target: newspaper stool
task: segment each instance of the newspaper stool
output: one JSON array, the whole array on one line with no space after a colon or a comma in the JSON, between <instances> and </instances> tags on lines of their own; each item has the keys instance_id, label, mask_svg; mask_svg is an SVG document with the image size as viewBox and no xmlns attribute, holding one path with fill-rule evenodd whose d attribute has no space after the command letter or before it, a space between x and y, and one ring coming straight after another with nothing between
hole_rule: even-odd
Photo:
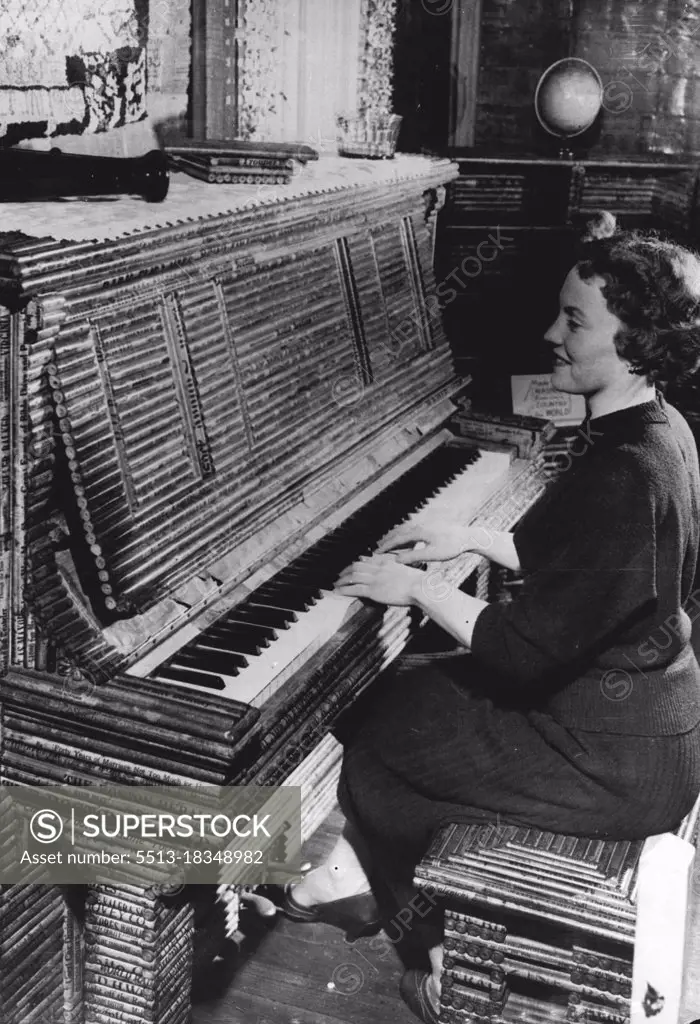
<instances>
[{"instance_id":1,"label":"newspaper stool","mask_svg":"<svg viewBox=\"0 0 700 1024\"><path fill-rule=\"evenodd\" d=\"M465 1024L474 1022L563 1021L608 1024L634 1024L651 1019L657 1024L677 1024L683 972L686 920L699 802L678 831L642 841L626 842L576 838L505 825L448 825L440 831L416 871L415 884L444 897L445 929L440 1021L444 1024Z\"/></svg>"}]
</instances>

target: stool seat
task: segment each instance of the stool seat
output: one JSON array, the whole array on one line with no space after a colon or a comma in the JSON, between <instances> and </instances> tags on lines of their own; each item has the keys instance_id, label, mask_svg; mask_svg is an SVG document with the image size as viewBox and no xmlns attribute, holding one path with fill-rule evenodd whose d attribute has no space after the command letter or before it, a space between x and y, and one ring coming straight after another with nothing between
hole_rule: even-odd
<instances>
[{"instance_id":1,"label":"stool seat","mask_svg":"<svg viewBox=\"0 0 700 1024\"><path fill-rule=\"evenodd\" d=\"M497 823L479 825L449 824L438 832L415 872L415 885L441 895L446 913L440 1021L444 1024L464 1024L475 1021L574 1021L619 1024L653 1019L656 1024L677 1024L689 883L700 807L700 800L676 832L646 840L616 841L575 837Z\"/></svg>"}]
</instances>

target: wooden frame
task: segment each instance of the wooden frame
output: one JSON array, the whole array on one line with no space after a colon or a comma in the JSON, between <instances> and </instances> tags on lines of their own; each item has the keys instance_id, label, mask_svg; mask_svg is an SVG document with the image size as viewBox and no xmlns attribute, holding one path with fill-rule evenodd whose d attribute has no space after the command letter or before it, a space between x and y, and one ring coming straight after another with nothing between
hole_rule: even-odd
<instances>
[{"instance_id":1,"label":"wooden frame","mask_svg":"<svg viewBox=\"0 0 700 1024\"><path fill-rule=\"evenodd\" d=\"M462 0L452 4L452 33L450 63L450 122L448 138L448 146L456 148L465 148L474 146L476 120L482 0Z\"/></svg>"},{"instance_id":2,"label":"wooden frame","mask_svg":"<svg viewBox=\"0 0 700 1024\"><path fill-rule=\"evenodd\" d=\"M327 28L329 46L339 52L342 63L348 62L346 87L340 89L335 99L340 109L368 108L372 112L384 114L391 105L393 61L393 38L396 16L396 0L337 0L332 4L321 0L229 0L192 0L192 135L198 139L273 138L290 141L305 137L335 145L335 113L327 103L314 103L309 114L308 73L336 75L335 66L320 69L313 59L319 49L319 37Z\"/></svg>"},{"instance_id":3,"label":"wooden frame","mask_svg":"<svg viewBox=\"0 0 700 1024\"><path fill-rule=\"evenodd\" d=\"M238 137L238 82L239 48L238 38L239 0L192 0L192 134L194 138L226 139Z\"/></svg>"}]
</instances>

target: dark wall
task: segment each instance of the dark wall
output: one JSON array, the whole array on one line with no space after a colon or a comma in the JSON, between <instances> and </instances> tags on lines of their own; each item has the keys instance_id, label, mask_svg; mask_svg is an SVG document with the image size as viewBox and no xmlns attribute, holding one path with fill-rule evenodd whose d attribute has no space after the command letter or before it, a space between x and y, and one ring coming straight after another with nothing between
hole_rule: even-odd
<instances>
[{"instance_id":1,"label":"dark wall","mask_svg":"<svg viewBox=\"0 0 700 1024\"><path fill-rule=\"evenodd\" d=\"M481 27L475 144L477 148L493 152L533 152L551 146L550 139L540 127L534 113L533 100L538 80L543 70L556 60L569 55L571 44L572 22L569 2L560 0L483 0Z\"/></svg>"},{"instance_id":2,"label":"dark wall","mask_svg":"<svg viewBox=\"0 0 700 1024\"><path fill-rule=\"evenodd\" d=\"M610 155L700 154L700 0L487 0L483 0L475 146L488 152L548 154L553 148L552 141L538 125L532 107L538 77L552 62L567 56L579 56L594 64L605 86L603 109L596 127L579 146L590 157Z\"/></svg>"},{"instance_id":3,"label":"dark wall","mask_svg":"<svg viewBox=\"0 0 700 1024\"><path fill-rule=\"evenodd\" d=\"M449 0L445 0L437 6L438 15L419 0L398 0L396 21L393 108L403 119L397 148L402 152L444 151L447 142L450 95L450 39L451 21Z\"/></svg>"},{"instance_id":4,"label":"dark wall","mask_svg":"<svg viewBox=\"0 0 700 1024\"><path fill-rule=\"evenodd\" d=\"M460 372L478 372L481 382L484 378L504 380L509 393L508 381L511 374L545 372L551 370L551 348L544 340L544 334L557 314L559 289L573 261L575 234L571 228L527 229L505 225L492 228L478 227L444 232L438 279L446 283L441 293L448 299L444 308L444 323ZM497 239L495 247L489 239ZM479 261L479 252L486 258Z\"/></svg>"},{"instance_id":5,"label":"dark wall","mask_svg":"<svg viewBox=\"0 0 700 1024\"><path fill-rule=\"evenodd\" d=\"M543 130L534 115L533 102L537 83L543 71L554 62L570 55L586 59L599 71L604 87L603 109L594 127L574 143L575 155L585 157L682 155L700 155L700 0L482 0L476 96L475 150L486 154L558 156L560 144ZM446 150L449 133L450 91L456 94L467 79L450 68L451 35L456 5L476 4L479 0L398 0L395 55L394 109L405 118L398 146L402 151Z\"/></svg>"}]
</instances>

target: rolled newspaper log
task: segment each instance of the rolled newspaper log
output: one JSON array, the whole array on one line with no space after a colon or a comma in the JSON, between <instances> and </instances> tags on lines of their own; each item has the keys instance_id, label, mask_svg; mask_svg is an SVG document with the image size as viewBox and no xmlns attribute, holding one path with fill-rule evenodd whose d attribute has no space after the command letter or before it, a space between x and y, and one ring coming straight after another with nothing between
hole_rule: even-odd
<instances>
[{"instance_id":1,"label":"rolled newspaper log","mask_svg":"<svg viewBox=\"0 0 700 1024\"><path fill-rule=\"evenodd\" d=\"M150 202L161 202L167 194L169 186L169 175L166 154L155 149L139 157L123 158L66 154L55 148L46 153L28 150L14 149L0 150L0 202L8 202L76 197L92 197L124 194L140 196Z\"/></svg>"}]
</instances>

